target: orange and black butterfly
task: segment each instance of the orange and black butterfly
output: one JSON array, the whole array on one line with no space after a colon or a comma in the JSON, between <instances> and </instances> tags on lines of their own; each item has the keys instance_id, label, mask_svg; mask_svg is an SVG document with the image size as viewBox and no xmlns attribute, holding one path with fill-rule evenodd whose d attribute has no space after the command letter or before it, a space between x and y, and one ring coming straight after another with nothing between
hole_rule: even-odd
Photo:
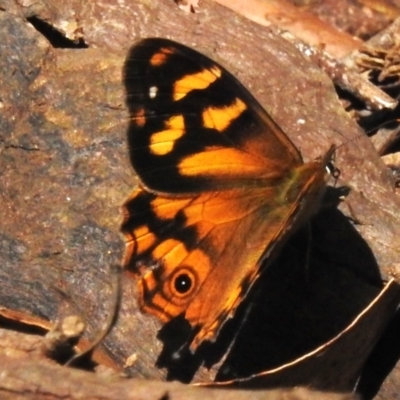
<instances>
[{"instance_id":1,"label":"orange and black butterfly","mask_svg":"<svg viewBox=\"0 0 400 400\"><path fill-rule=\"evenodd\" d=\"M259 275L292 231L318 209L319 201L326 187L327 167L335 150L332 146L320 161L304 163L298 150L277 124L235 77L211 59L181 44L165 39L152 38L143 40L132 46L124 68L124 74L130 118L128 137L131 161L141 183L124 205L124 219L122 230L127 238L124 267L138 275L140 309L155 315L165 323L181 314L197 332L190 346L193 351L205 340L214 340L225 321L230 318Z\"/></svg>"}]
</instances>

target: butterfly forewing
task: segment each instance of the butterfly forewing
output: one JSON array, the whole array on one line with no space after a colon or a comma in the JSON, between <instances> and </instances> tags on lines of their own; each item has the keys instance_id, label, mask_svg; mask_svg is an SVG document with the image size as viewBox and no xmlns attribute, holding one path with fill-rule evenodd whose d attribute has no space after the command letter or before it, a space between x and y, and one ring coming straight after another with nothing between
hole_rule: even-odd
<instances>
[{"instance_id":1,"label":"butterfly forewing","mask_svg":"<svg viewBox=\"0 0 400 400\"><path fill-rule=\"evenodd\" d=\"M124 71L127 94L127 102L130 112L131 120L128 137L132 164L147 189L165 193L192 193L248 185L253 181L278 178L289 169L301 163L301 158L296 148L244 87L222 67L201 54L182 45L163 39L147 39L134 46L131 50Z\"/></svg>"},{"instance_id":2,"label":"butterfly forewing","mask_svg":"<svg viewBox=\"0 0 400 400\"><path fill-rule=\"evenodd\" d=\"M122 229L128 239L124 263L127 269L138 274L139 304L142 310L157 315L164 323L182 314L198 331L190 347L194 351L203 340L213 340L228 317L232 316L236 308L260 273L262 266L268 263L293 229L318 207L319 199L325 188L325 166L331 160L332 148L321 161L304 164L298 151L287 137L244 87L222 67L199 53L175 42L163 39L145 39L131 49L124 71L130 117L128 136L132 163L141 181L141 188L135 190L124 206L124 221Z\"/></svg>"}]
</instances>

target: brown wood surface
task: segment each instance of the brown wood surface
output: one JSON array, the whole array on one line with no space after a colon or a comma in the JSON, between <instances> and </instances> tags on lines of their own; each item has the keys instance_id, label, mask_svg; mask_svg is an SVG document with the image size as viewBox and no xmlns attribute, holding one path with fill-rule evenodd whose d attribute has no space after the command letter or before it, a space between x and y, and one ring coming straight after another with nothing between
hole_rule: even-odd
<instances>
[{"instance_id":1,"label":"brown wood surface","mask_svg":"<svg viewBox=\"0 0 400 400\"><path fill-rule=\"evenodd\" d=\"M219 360L226 344L210 346L196 359L187 354L176 361L174 354L179 344L170 341L177 336L174 325L162 328L160 341L156 338L160 325L154 319L139 312L135 300L135 285L127 277L123 283L123 302L117 325L105 342L104 350L120 367L134 353L137 360L129 370L130 374L139 377L162 379L166 377L207 382L212 380L221 364L224 380L236 375L247 376L279 366L313 350L339 333L378 295L383 286L381 280L399 276L399 200L389 173L369 141L343 109L329 79L300 54L298 50L271 30L251 22L212 2L203 1L197 14L185 14L171 1L142 1L123 3L111 0L84 2L72 1L40 1L28 7L16 1L0 2L0 71L0 203L3 209L0 224L0 305L52 321L69 314L81 315L87 324L86 339L94 338L109 314L112 287L109 266L121 261L124 245L119 229L121 221L120 206L138 182L129 163L125 139L127 120L121 72L127 49L140 37L168 37L193 47L222 63L244 83L298 146L306 161L318 157L332 144L340 145L335 162L341 173L338 186L345 185L347 191L333 190L333 204L341 193L348 195L339 210L328 206L312 223L311 261L305 274L303 260L307 248L306 233L300 232L289 242L281 257L270 269L249 301L255 311L239 310L251 322L231 321L221 340L226 340L239 329L237 348L227 359ZM89 48L66 49L52 46L25 18L36 17L61 30L70 38L82 37ZM379 333L393 311L394 299L374 329ZM201 365L205 362L215 367L210 372ZM242 360L251 353L249 365Z\"/></svg>"}]
</instances>

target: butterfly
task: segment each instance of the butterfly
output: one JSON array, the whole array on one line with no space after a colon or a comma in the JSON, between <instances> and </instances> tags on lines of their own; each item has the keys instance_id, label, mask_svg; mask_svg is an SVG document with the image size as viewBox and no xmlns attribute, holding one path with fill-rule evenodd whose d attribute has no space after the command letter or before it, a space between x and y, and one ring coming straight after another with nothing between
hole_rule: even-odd
<instances>
[{"instance_id":1,"label":"butterfly","mask_svg":"<svg viewBox=\"0 0 400 400\"><path fill-rule=\"evenodd\" d=\"M214 341L224 323L231 317L263 270L273 258L293 230L304 222L317 210L327 182L327 168L335 151L333 145L320 160L304 163L298 150L278 125L238 80L219 64L191 48L170 40L159 38L149 38L140 41L130 49L124 68L124 82L126 89L126 101L130 115L128 138L131 163L141 182L123 205L124 220L121 229L127 240L124 261L125 268L137 276L138 301L141 311L155 315L164 323L183 315L195 332L189 348L194 352L203 341Z\"/></svg>"}]
</instances>

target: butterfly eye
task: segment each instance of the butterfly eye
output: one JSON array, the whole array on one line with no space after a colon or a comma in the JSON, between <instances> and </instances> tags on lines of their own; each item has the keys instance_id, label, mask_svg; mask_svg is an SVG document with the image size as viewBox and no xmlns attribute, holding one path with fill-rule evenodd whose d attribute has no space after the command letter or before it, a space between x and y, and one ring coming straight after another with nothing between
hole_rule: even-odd
<instances>
[{"instance_id":1,"label":"butterfly eye","mask_svg":"<svg viewBox=\"0 0 400 400\"><path fill-rule=\"evenodd\" d=\"M182 268L174 274L172 281L172 292L179 296L186 296L192 292L195 287L196 280L195 276L192 271L191 271L186 268Z\"/></svg>"}]
</instances>

